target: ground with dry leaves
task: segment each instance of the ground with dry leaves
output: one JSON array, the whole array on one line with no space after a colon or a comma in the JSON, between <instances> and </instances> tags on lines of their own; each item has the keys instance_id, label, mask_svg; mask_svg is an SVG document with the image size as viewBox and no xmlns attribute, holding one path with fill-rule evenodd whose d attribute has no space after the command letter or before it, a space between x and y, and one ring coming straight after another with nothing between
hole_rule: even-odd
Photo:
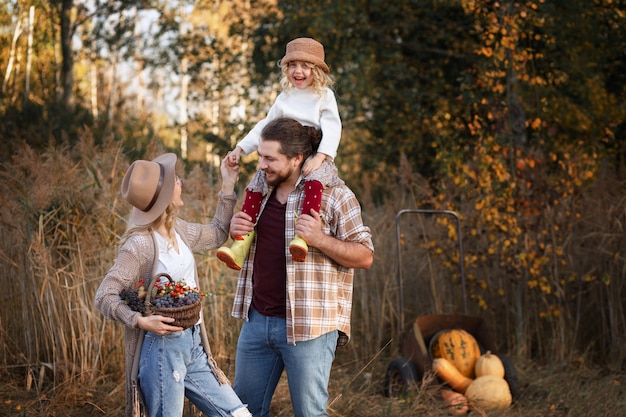
<instances>
[{"instance_id":1,"label":"ground with dry leaves","mask_svg":"<svg viewBox=\"0 0 626 417\"><path fill-rule=\"evenodd\" d=\"M488 416L527 417L531 416L552 417L621 417L626 416L626 371L613 372L579 364L549 367L528 363L516 363L516 370L520 384L520 393L509 410L486 413ZM445 416L450 414L438 398L435 389L415 390L400 398L386 398L380 393L387 362L383 358L365 368L355 366L340 355L337 359L330 386L329 415L346 417L421 416ZM29 391L25 390L24 380L15 376L12 381L6 381L0 384L0 416L45 417L80 416L123 416L123 384L119 381L100 381L89 388L79 384L66 383L39 393L35 384ZM272 409L274 417L286 417L292 415L287 384L283 377L276 393ZM479 412L473 412L469 415L480 416Z\"/></svg>"}]
</instances>

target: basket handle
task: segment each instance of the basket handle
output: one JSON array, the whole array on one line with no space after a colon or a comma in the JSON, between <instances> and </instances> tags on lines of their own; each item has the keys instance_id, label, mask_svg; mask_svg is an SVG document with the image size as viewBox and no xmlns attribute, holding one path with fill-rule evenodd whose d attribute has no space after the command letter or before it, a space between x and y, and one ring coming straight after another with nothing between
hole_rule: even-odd
<instances>
[{"instance_id":1,"label":"basket handle","mask_svg":"<svg viewBox=\"0 0 626 417\"><path fill-rule=\"evenodd\" d=\"M171 282L169 283L174 283L174 281L169 274L165 273L159 273L154 276L150 282L149 286L148 287L145 301L146 307L146 311L147 313L151 304L150 301L151 301L152 293L154 285L158 282L161 277L165 277Z\"/></svg>"}]
</instances>

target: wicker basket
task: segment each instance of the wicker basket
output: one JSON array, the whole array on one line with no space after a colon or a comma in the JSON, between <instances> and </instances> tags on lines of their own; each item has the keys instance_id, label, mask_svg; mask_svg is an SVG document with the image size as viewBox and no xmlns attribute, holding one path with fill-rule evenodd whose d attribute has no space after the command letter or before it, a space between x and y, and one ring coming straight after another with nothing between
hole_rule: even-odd
<instances>
[{"instance_id":1,"label":"wicker basket","mask_svg":"<svg viewBox=\"0 0 626 417\"><path fill-rule=\"evenodd\" d=\"M176 320L169 325L182 327L184 329L190 328L199 321L202 302L200 297L192 304L179 307L165 308L158 308L152 305L150 301L154 285L159 281L160 277L166 277L172 284L174 281L167 273L162 273L156 275L151 281L147 292L145 304L146 304L146 309L145 316L152 315L161 315L166 317L170 317Z\"/></svg>"}]
</instances>

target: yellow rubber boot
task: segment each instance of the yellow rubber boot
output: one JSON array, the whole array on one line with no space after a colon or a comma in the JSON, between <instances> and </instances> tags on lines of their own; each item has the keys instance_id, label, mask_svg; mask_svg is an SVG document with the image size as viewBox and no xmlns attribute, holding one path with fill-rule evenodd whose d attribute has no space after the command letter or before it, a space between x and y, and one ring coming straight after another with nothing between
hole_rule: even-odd
<instances>
[{"instance_id":1,"label":"yellow rubber boot","mask_svg":"<svg viewBox=\"0 0 626 417\"><path fill-rule=\"evenodd\" d=\"M299 262L304 262L306 258L308 251L308 247L307 243L303 239L296 235L296 237L290 242L289 249L291 254L294 261Z\"/></svg>"},{"instance_id":2,"label":"yellow rubber boot","mask_svg":"<svg viewBox=\"0 0 626 417\"><path fill-rule=\"evenodd\" d=\"M241 270L255 236L255 231L252 231L243 236L241 240L235 240L230 247L220 247L217 252L217 257L230 268L237 271Z\"/></svg>"}]
</instances>

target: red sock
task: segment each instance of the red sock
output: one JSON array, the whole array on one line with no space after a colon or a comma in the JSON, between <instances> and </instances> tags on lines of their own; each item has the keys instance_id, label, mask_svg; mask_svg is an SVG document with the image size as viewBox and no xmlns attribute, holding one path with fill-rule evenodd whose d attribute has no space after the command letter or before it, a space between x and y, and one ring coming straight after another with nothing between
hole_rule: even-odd
<instances>
[{"instance_id":1,"label":"red sock","mask_svg":"<svg viewBox=\"0 0 626 417\"><path fill-rule=\"evenodd\" d=\"M310 214L310 210L312 209L318 212L320 211L321 206L323 189L323 185L319 181L315 180L306 181L304 185L305 189L305 193L304 198L302 209L302 214Z\"/></svg>"},{"instance_id":2,"label":"red sock","mask_svg":"<svg viewBox=\"0 0 626 417\"><path fill-rule=\"evenodd\" d=\"M246 196L241 210L252 217L252 222L256 223L257 219L260 209L260 205L262 201L263 197L261 192L256 192L246 189Z\"/></svg>"},{"instance_id":3,"label":"red sock","mask_svg":"<svg viewBox=\"0 0 626 417\"><path fill-rule=\"evenodd\" d=\"M246 196L241 210L252 217L252 222L256 223L258 215L260 210L260 206L263 198L262 192L256 192L246 189ZM243 238L239 236L236 237L237 240L242 240Z\"/></svg>"}]
</instances>

